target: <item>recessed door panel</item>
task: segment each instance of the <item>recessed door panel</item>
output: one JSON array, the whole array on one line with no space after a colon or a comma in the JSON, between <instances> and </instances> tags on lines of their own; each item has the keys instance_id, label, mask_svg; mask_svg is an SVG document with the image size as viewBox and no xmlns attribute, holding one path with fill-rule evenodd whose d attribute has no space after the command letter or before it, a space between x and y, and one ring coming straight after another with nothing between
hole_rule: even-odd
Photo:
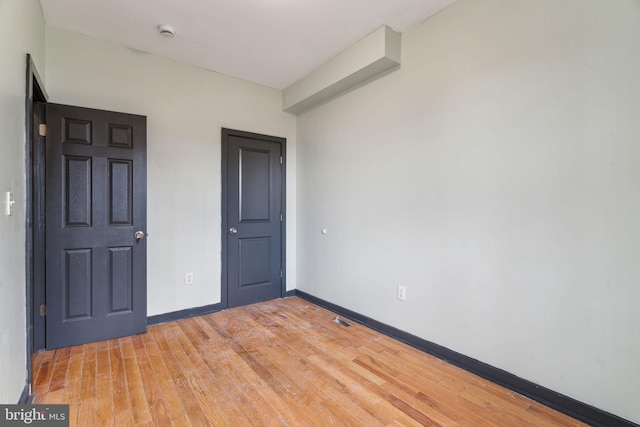
<instances>
[{"instance_id":1,"label":"recessed door panel","mask_svg":"<svg viewBox=\"0 0 640 427\"><path fill-rule=\"evenodd\" d=\"M239 240L239 264L240 275L239 286L244 287L270 284L274 273L271 271L272 259L272 255L271 251L272 243L270 237L259 237L257 238L247 238Z\"/></svg>"},{"instance_id":2,"label":"recessed door panel","mask_svg":"<svg viewBox=\"0 0 640 427\"><path fill-rule=\"evenodd\" d=\"M65 157L65 197L66 227L82 227L91 226L92 197L92 165L91 158L73 157Z\"/></svg>"},{"instance_id":3,"label":"recessed door panel","mask_svg":"<svg viewBox=\"0 0 640 427\"><path fill-rule=\"evenodd\" d=\"M241 148L239 154L240 181L239 208L241 222L254 221L268 221L270 213L271 189L271 169L270 152L266 151L249 148Z\"/></svg>"},{"instance_id":4,"label":"recessed door panel","mask_svg":"<svg viewBox=\"0 0 640 427\"><path fill-rule=\"evenodd\" d=\"M64 298L65 305L64 314L64 321L75 320L92 317L92 291L91 287L92 277L92 253L91 249L76 249L74 250L66 250L64 253Z\"/></svg>"},{"instance_id":5,"label":"recessed door panel","mask_svg":"<svg viewBox=\"0 0 640 427\"><path fill-rule=\"evenodd\" d=\"M78 119L71 117L63 117L63 143L72 144L77 144L92 145L92 122L88 120Z\"/></svg>"},{"instance_id":6,"label":"recessed door panel","mask_svg":"<svg viewBox=\"0 0 640 427\"><path fill-rule=\"evenodd\" d=\"M108 145L111 147L128 148L133 148L133 127L125 125L109 124L109 141Z\"/></svg>"},{"instance_id":7,"label":"recessed door panel","mask_svg":"<svg viewBox=\"0 0 640 427\"><path fill-rule=\"evenodd\" d=\"M132 311L133 285L133 247L118 247L116 248L109 248L109 314Z\"/></svg>"},{"instance_id":8,"label":"recessed door panel","mask_svg":"<svg viewBox=\"0 0 640 427\"><path fill-rule=\"evenodd\" d=\"M108 162L109 166L109 187L108 191L109 195L109 221L110 225L132 225L133 202L132 198L133 182L133 174L132 172L133 162L124 160L114 160L110 159Z\"/></svg>"}]
</instances>

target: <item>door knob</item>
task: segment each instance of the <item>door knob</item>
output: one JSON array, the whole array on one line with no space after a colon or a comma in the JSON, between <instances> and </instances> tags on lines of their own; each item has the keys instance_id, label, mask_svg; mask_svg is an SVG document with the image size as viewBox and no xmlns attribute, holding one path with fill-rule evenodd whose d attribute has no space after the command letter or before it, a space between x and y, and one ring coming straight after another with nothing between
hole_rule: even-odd
<instances>
[{"instance_id":1,"label":"door knob","mask_svg":"<svg viewBox=\"0 0 640 427\"><path fill-rule=\"evenodd\" d=\"M140 242L144 237L145 236L144 232L140 231L137 231L134 235L136 242Z\"/></svg>"},{"instance_id":2,"label":"door knob","mask_svg":"<svg viewBox=\"0 0 640 427\"><path fill-rule=\"evenodd\" d=\"M237 234L238 231L237 230L235 227L231 227L229 230L230 234Z\"/></svg>"}]
</instances>

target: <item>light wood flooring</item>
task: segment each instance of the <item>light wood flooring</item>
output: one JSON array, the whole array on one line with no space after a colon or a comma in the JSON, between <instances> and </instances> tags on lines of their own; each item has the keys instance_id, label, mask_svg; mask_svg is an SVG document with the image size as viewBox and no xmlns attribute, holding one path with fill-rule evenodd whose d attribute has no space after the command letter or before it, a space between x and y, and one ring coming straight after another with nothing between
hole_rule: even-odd
<instances>
[{"instance_id":1,"label":"light wood flooring","mask_svg":"<svg viewBox=\"0 0 640 427\"><path fill-rule=\"evenodd\" d=\"M70 403L71 426L269 426L458 426L583 426L580 422L358 324L346 328L332 321L335 314L295 297L272 301L150 327L145 334L50 351L35 353L33 361L35 403Z\"/></svg>"}]
</instances>

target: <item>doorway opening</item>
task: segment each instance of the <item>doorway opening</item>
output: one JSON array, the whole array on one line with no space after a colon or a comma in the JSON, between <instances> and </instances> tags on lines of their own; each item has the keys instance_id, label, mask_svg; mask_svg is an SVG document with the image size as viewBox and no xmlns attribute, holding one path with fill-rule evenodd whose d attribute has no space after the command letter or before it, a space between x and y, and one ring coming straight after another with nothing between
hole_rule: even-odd
<instances>
[{"instance_id":1,"label":"doorway opening","mask_svg":"<svg viewBox=\"0 0 640 427\"><path fill-rule=\"evenodd\" d=\"M46 102L48 98L43 84L31 55L27 53L26 58L25 130L26 212L25 267L26 318L27 332L26 354L27 374L25 391L20 399L20 403L29 403L32 399L31 387L32 379L32 369L31 356L33 352L44 348L44 318L40 311L40 307L44 302L44 224L41 220L44 216L44 130L39 127L40 123L44 123Z\"/></svg>"}]
</instances>

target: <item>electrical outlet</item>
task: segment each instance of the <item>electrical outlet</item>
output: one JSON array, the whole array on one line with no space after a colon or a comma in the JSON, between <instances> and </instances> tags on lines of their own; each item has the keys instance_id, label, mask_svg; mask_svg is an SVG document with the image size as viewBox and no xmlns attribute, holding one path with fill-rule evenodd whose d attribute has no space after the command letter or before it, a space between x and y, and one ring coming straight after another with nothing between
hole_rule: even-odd
<instances>
[{"instance_id":1,"label":"electrical outlet","mask_svg":"<svg viewBox=\"0 0 640 427\"><path fill-rule=\"evenodd\" d=\"M407 290L405 286L399 285L397 291L397 299L401 301L406 301L406 292Z\"/></svg>"},{"instance_id":2,"label":"electrical outlet","mask_svg":"<svg viewBox=\"0 0 640 427\"><path fill-rule=\"evenodd\" d=\"M185 276L185 284L188 285L192 285L194 281L194 276L192 272L187 272Z\"/></svg>"}]
</instances>

